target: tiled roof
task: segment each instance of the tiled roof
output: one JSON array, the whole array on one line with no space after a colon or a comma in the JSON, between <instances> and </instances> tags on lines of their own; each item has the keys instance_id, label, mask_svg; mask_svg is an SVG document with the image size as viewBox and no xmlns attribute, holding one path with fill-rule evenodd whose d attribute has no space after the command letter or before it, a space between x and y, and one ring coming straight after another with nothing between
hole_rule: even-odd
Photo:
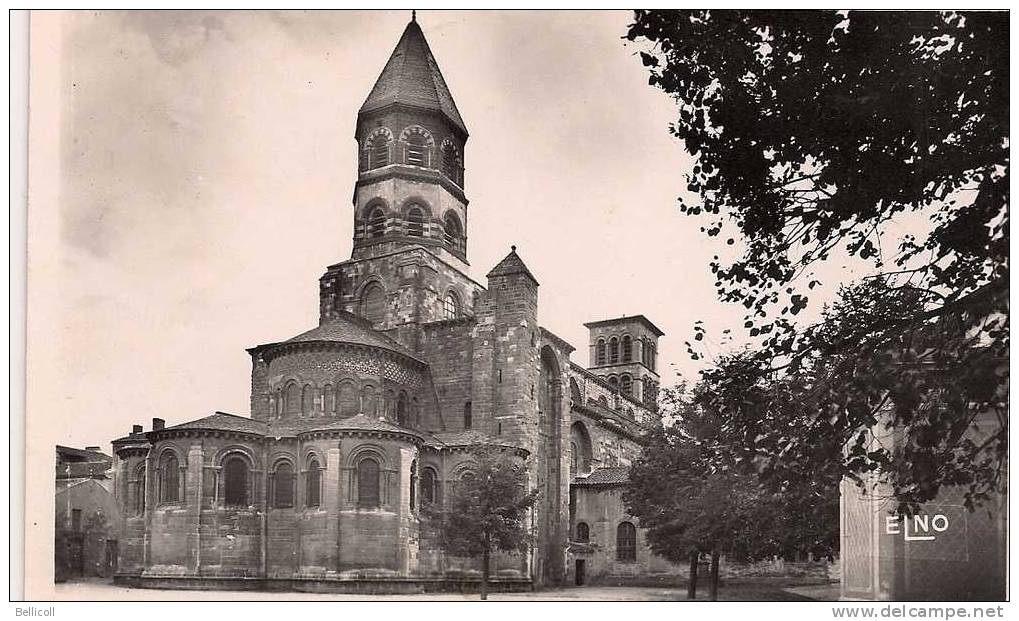
<instances>
[{"instance_id":1,"label":"tiled roof","mask_svg":"<svg viewBox=\"0 0 1019 621\"><path fill-rule=\"evenodd\" d=\"M372 111L395 103L399 103L434 110L442 113L463 132L468 132L422 31L416 21L410 21L375 84L361 108L360 113Z\"/></svg>"},{"instance_id":2,"label":"tiled roof","mask_svg":"<svg viewBox=\"0 0 1019 621\"><path fill-rule=\"evenodd\" d=\"M264 434L268 436L293 436L305 432L321 430L391 431L415 434L415 431L386 421L360 414L352 417L343 418L319 417L315 418L295 419L283 421L273 421L266 424Z\"/></svg>"},{"instance_id":3,"label":"tiled roof","mask_svg":"<svg viewBox=\"0 0 1019 621\"><path fill-rule=\"evenodd\" d=\"M389 350L413 357L410 351L396 341L373 329L362 319L348 313L343 313L312 329L284 341L290 343L321 341L341 342L365 345Z\"/></svg>"},{"instance_id":4,"label":"tiled roof","mask_svg":"<svg viewBox=\"0 0 1019 621\"><path fill-rule=\"evenodd\" d=\"M188 429L234 431L263 435L266 429L266 423L246 417L220 412L216 412L215 414L191 421L164 428L168 430L184 430Z\"/></svg>"},{"instance_id":5,"label":"tiled roof","mask_svg":"<svg viewBox=\"0 0 1019 621\"><path fill-rule=\"evenodd\" d=\"M629 481L628 476L629 469L625 467L602 467L596 469L585 477L577 477L572 484L581 486L590 485L605 485L624 484Z\"/></svg>"},{"instance_id":6,"label":"tiled roof","mask_svg":"<svg viewBox=\"0 0 1019 621\"><path fill-rule=\"evenodd\" d=\"M516 252L516 246L511 246L511 252L494 267L487 275L488 277L497 276L503 276L517 274L523 274L527 276L536 284L538 284L537 280L524 263Z\"/></svg>"},{"instance_id":7,"label":"tiled roof","mask_svg":"<svg viewBox=\"0 0 1019 621\"><path fill-rule=\"evenodd\" d=\"M112 462L112 457L100 451L96 451L81 449L59 445L56 445L56 452L60 458L70 461L97 462Z\"/></svg>"}]
</instances>

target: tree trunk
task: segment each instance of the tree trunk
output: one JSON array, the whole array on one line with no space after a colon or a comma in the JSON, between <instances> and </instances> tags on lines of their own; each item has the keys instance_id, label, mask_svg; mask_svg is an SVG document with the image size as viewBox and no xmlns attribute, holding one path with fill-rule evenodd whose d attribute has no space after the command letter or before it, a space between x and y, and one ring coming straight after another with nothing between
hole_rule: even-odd
<instances>
[{"instance_id":1,"label":"tree trunk","mask_svg":"<svg viewBox=\"0 0 1019 621\"><path fill-rule=\"evenodd\" d=\"M692 600L696 598L697 579L698 567L698 559L699 555L696 551L690 552L690 563L688 589L687 598Z\"/></svg>"},{"instance_id":2,"label":"tree trunk","mask_svg":"<svg viewBox=\"0 0 1019 621\"><path fill-rule=\"evenodd\" d=\"M711 554L710 579L709 594L709 601L717 601L718 597L719 567L720 554L717 550L713 550Z\"/></svg>"},{"instance_id":3,"label":"tree trunk","mask_svg":"<svg viewBox=\"0 0 1019 621\"><path fill-rule=\"evenodd\" d=\"M490 552L490 547L489 538L486 534L485 541L485 546L483 551L482 562L481 600L487 600L489 574Z\"/></svg>"}]
</instances>

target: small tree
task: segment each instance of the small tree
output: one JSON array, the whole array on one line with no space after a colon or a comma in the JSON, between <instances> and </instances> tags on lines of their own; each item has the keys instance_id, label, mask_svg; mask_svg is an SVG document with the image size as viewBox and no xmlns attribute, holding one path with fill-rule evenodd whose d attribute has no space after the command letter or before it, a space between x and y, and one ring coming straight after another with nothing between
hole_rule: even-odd
<instances>
[{"instance_id":1,"label":"small tree","mask_svg":"<svg viewBox=\"0 0 1019 621\"><path fill-rule=\"evenodd\" d=\"M436 531L440 545L446 553L460 556L477 557L480 553L482 560L481 600L486 600L490 573L490 555L493 550L510 551L525 551L529 540L525 520L528 510L536 501L537 489L528 493L525 471L522 465L511 458L506 449L488 446L481 446L472 450L474 468L470 473L454 483L443 507L429 509L426 514L427 524Z\"/></svg>"}]
</instances>

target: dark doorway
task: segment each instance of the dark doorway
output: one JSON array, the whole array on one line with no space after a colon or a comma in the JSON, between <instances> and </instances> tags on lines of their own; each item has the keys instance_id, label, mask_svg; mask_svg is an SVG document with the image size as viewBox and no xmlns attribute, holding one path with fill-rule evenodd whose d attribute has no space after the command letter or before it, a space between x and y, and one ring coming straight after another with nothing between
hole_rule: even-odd
<instances>
[{"instance_id":1,"label":"dark doorway","mask_svg":"<svg viewBox=\"0 0 1019 621\"><path fill-rule=\"evenodd\" d=\"M83 538L80 534L76 533L68 537L67 541L68 547L68 561L69 577L84 577L85 562L84 553L84 542Z\"/></svg>"},{"instance_id":2,"label":"dark doorway","mask_svg":"<svg viewBox=\"0 0 1019 621\"><path fill-rule=\"evenodd\" d=\"M575 583L577 586L581 586L585 584L586 580L586 560L580 559L575 560Z\"/></svg>"},{"instance_id":3,"label":"dark doorway","mask_svg":"<svg viewBox=\"0 0 1019 621\"><path fill-rule=\"evenodd\" d=\"M113 539L106 540L105 555L106 553L105 564L106 576L112 576L117 572L118 564L118 541Z\"/></svg>"}]
</instances>

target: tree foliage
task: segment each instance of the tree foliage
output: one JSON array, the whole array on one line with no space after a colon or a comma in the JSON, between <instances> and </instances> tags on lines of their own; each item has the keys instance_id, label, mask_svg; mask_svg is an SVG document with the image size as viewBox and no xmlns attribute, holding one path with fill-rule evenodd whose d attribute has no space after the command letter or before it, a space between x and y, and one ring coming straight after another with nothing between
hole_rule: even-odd
<instances>
[{"instance_id":1,"label":"tree foliage","mask_svg":"<svg viewBox=\"0 0 1019 621\"><path fill-rule=\"evenodd\" d=\"M943 485L962 485L971 508L1002 488L1007 435L1008 283L1008 14L1003 12L757 11L637 11L626 37L651 44L642 55L653 85L676 97L680 116L671 128L697 159L686 184L699 200L681 203L681 211L707 220L703 232L746 247L737 259L711 262L720 298L746 307L745 327L756 341L752 352L718 361L706 380L723 388L712 405L726 421L726 432L746 437L752 461L778 485L795 469L808 472L827 465L855 478L873 472L888 480L905 511L933 498ZM818 266L838 256L866 264L868 276L844 287L820 324L804 327L794 322L819 283ZM738 387L755 386L767 392L784 381L810 386L802 404L812 415L744 408ZM903 434L898 448L871 447L862 433L881 417ZM976 443L968 432L976 415L997 413L998 429Z\"/></svg>"},{"instance_id":2,"label":"tree foliage","mask_svg":"<svg viewBox=\"0 0 1019 621\"><path fill-rule=\"evenodd\" d=\"M530 541L526 522L529 511L536 501L537 490L528 491L525 469L500 447L480 445L472 449L473 466L469 474L453 484L443 506L430 508L426 514L427 525L435 530L441 548L448 554L467 557L482 557L482 593L483 599L487 592L490 553L495 550L524 552Z\"/></svg>"},{"instance_id":3,"label":"tree foliage","mask_svg":"<svg viewBox=\"0 0 1019 621\"><path fill-rule=\"evenodd\" d=\"M653 430L643 451L630 469L630 484L623 495L627 508L647 530L647 542L655 553L675 563L683 563L692 551L724 554L732 560L754 561L778 556L792 559L809 552L817 556L830 556L838 546L837 480L819 473L783 490L770 489L742 457L742 444L727 441L723 418L711 409L713 401L705 393L711 386L703 382L689 395L678 389L663 390L663 409L673 422ZM762 394L746 394L749 402L766 397Z\"/></svg>"}]
</instances>

